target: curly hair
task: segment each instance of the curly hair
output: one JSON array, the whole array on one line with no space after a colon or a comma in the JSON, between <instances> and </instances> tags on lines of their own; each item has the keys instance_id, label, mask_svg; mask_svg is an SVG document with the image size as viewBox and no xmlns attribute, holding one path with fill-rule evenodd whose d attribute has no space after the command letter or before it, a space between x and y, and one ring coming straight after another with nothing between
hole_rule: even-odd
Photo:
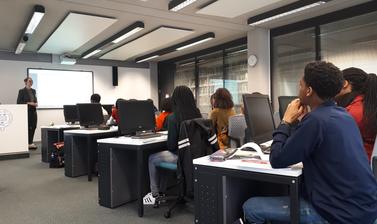
<instances>
[{"instance_id":1,"label":"curly hair","mask_svg":"<svg viewBox=\"0 0 377 224\"><path fill-rule=\"evenodd\" d=\"M341 72L339 68L329 62L321 61L317 61L309 63L305 66L304 75L304 80L307 85L311 87L322 100L328 100L332 99L339 93L342 88L344 80Z\"/></svg>"},{"instance_id":2,"label":"curly hair","mask_svg":"<svg viewBox=\"0 0 377 224\"><path fill-rule=\"evenodd\" d=\"M226 88L218 88L214 94L214 108L227 109L233 108L234 105L231 94L230 93Z\"/></svg>"}]
</instances>

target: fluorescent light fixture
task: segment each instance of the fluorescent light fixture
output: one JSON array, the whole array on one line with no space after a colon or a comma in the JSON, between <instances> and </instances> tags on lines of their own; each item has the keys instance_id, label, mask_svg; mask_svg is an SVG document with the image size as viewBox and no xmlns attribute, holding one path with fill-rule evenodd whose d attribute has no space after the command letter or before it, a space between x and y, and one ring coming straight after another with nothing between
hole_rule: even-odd
<instances>
[{"instance_id":1,"label":"fluorescent light fixture","mask_svg":"<svg viewBox=\"0 0 377 224\"><path fill-rule=\"evenodd\" d=\"M60 58L60 64L67 65L72 65L76 64L76 59L74 58L72 58L66 55L61 55Z\"/></svg>"},{"instance_id":2,"label":"fluorescent light fixture","mask_svg":"<svg viewBox=\"0 0 377 224\"><path fill-rule=\"evenodd\" d=\"M101 49L96 49L98 50L95 50L84 56L82 57L85 59L86 59L102 51Z\"/></svg>"},{"instance_id":3,"label":"fluorescent light fixture","mask_svg":"<svg viewBox=\"0 0 377 224\"><path fill-rule=\"evenodd\" d=\"M138 60L137 59L136 63L140 63L146 61L159 57L159 55L155 55L148 57L144 59Z\"/></svg>"},{"instance_id":4,"label":"fluorescent light fixture","mask_svg":"<svg viewBox=\"0 0 377 224\"><path fill-rule=\"evenodd\" d=\"M90 57L100 52L109 47L122 41L127 38L144 29L144 23L140 21L137 21L109 38L103 41L87 51L83 53L81 57L85 59Z\"/></svg>"},{"instance_id":5,"label":"fluorescent light fixture","mask_svg":"<svg viewBox=\"0 0 377 224\"><path fill-rule=\"evenodd\" d=\"M36 5L35 4L33 13L25 30L21 37L21 39L18 44L16 49L15 54L21 54L27 42L30 38L32 34L35 30L42 19L45 13L45 9L44 6L40 5Z\"/></svg>"},{"instance_id":6,"label":"fluorescent light fixture","mask_svg":"<svg viewBox=\"0 0 377 224\"><path fill-rule=\"evenodd\" d=\"M32 17L26 29L25 33L28 34L32 34L42 19L45 13L44 8L43 6L37 5L34 8L34 12Z\"/></svg>"},{"instance_id":7,"label":"fluorescent light fixture","mask_svg":"<svg viewBox=\"0 0 377 224\"><path fill-rule=\"evenodd\" d=\"M197 45L210 40L214 38L212 37L211 37L201 40L198 41L187 45L185 46L180 47L176 49L176 50L180 51L178 50L181 50Z\"/></svg>"},{"instance_id":8,"label":"fluorescent light fixture","mask_svg":"<svg viewBox=\"0 0 377 224\"><path fill-rule=\"evenodd\" d=\"M324 4L330 0L301 0L290 4L273 10L256 16L252 17L248 19L248 23L250 26L254 26L273 20L286 16L306 10L314 7L319 6Z\"/></svg>"},{"instance_id":9,"label":"fluorescent light fixture","mask_svg":"<svg viewBox=\"0 0 377 224\"><path fill-rule=\"evenodd\" d=\"M187 6L195 2L197 0L173 0L169 2L169 9L170 11L174 11L174 12L178 11Z\"/></svg>"},{"instance_id":10,"label":"fluorescent light fixture","mask_svg":"<svg viewBox=\"0 0 377 224\"><path fill-rule=\"evenodd\" d=\"M135 60L137 63L164 55L178 50L182 50L189 47L202 43L215 38L215 34L212 32L210 32L194 38L177 44L151 53L135 59Z\"/></svg>"},{"instance_id":11,"label":"fluorescent light fixture","mask_svg":"<svg viewBox=\"0 0 377 224\"><path fill-rule=\"evenodd\" d=\"M26 42L19 42L19 43L16 49L15 54L20 54L23 50L26 45Z\"/></svg>"},{"instance_id":12,"label":"fluorescent light fixture","mask_svg":"<svg viewBox=\"0 0 377 224\"><path fill-rule=\"evenodd\" d=\"M132 30L124 34L116 39L111 42L115 44L119 42L120 42L130 36L144 29L144 27L137 27Z\"/></svg>"}]
</instances>

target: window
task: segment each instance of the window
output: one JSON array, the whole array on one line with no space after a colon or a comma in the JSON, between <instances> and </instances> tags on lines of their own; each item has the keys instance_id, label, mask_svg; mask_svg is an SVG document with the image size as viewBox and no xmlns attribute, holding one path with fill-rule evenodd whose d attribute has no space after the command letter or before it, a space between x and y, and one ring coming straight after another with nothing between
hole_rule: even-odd
<instances>
[{"instance_id":1,"label":"window","mask_svg":"<svg viewBox=\"0 0 377 224\"><path fill-rule=\"evenodd\" d=\"M70 104L83 103L90 102L90 97L93 92L93 72L85 71L56 70L43 69L28 69L28 75L34 80L33 88L35 88L37 93L38 103L38 108L63 108L63 105Z\"/></svg>"},{"instance_id":2,"label":"window","mask_svg":"<svg viewBox=\"0 0 377 224\"><path fill-rule=\"evenodd\" d=\"M362 69L369 73L377 73L377 65L376 61L377 55L377 12L373 12L368 14L367 14L339 21L327 24L321 26L321 49L322 59L333 63L340 68L343 69L350 67L357 67Z\"/></svg>"},{"instance_id":3,"label":"window","mask_svg":"<svg viewBox=\"0 0 377 224\"><path fill-rule=\"evenodd\" d=\"M273 74L272 78L273 88L273 93L272 100L273 98L274 111L278 111L278 102L277 100L278 96L294 96L298 95L298 83L303 73L305 65L310 62L315 60L315 32L313 27L308 29L304 30L279 36L273 38L273 56L272 63Z\"/></svg>"},{"instance_id":4,"label":"window","mask_svg":"<svg viewBox=\"0 0 377 224\"><path fill-rule=\"evenodd\" d=\"M174 87L184 85L189 87L192 91L195 97L195 89L196 91L195 82L195 59L190 59L188 60L187 60L176 63L176 74L174 78Z\"/></svg>"}]
</instances>

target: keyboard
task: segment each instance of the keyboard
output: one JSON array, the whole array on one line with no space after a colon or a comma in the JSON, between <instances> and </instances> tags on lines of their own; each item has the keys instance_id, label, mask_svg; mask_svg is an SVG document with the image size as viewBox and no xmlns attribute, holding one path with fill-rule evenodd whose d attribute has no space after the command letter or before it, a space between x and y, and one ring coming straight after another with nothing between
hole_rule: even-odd
<instances>
[{"instance_id":1,"label":"keyboard","mask_svg":"<svg viewBox=\"0 0 377 224\"><path fill-rule=\"evenodd\" d=\"M164 134L158 133L144 133L142 134L131 136L131 138L138 139L145 139L159 137L163 135Z\"/></svg>"}]
</instances>

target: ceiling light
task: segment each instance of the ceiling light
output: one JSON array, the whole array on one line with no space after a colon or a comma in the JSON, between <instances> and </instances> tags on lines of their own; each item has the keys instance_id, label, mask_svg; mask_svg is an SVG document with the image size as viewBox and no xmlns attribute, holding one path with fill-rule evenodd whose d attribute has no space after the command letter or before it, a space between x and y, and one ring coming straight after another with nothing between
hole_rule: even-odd
<instances>
[{"instance_id":1,"label":"ceiling light","mask_svg":"<svg viewBox=\"0 0 377 224\"><path fill-rule=\"evenodd\" d=\"M177 48L176 50L179 50L177 51L181 50L197 45L210 40L214 38L212 37L208 37L208 38L200 40L190 44Z\"/></svg>"},{"instance_id":2,"label":"ceiling light","mask_svg":"<svg viewBox=\"0 0 377 224\"><path fill-rule=\"evenodd\" d=\"M26 43L30 38L30 37L35 30L42 19L45 13L45 8L41 5L36 5L35 4L33 13L30 19L26 29L22 35L21 39L18 44L16 49L15 54L19 54L22 53L23 50L26 45Z\"/></svg>"},{"instance_id":3,"label":"ceiling light","mask_svg":"<svg viewBox=\"0 0 377 224\"><path fill-rule=\"evenodd\" d=\"M20 54L23 50L26 45L26 42L20 42L17 47L15 53L16 54Z\"/></svg>"},{"instance_id":4,"label":"ceiling light","mask_svg":"<svg viewBox=\"0 0 377 224\"><path fill-rule=\"evenodd\" d=\"M135 61L138 63L147 60L149 60L158 56L159 56L173 52L178 50L182 50L187 48L204 42L215 38L215 34L212 32L208 32L210 33L207 33L189 40L177 44L151 53L135 59Z\"/></svg>"},{"instance_id":5,"label":"ceiling light","mask_svg":"<svg viewBox=\"0 0 377 224\"><path fill-rule=\"evenodd\" d=\"M86 59L102 51L101 49L96 49L98 50L95 50L84 56L83 55L83 59Z\"/></svg>"},{"instance_id":6,"label":"ceiling light","mask_svg":"<svg viewBox=\"0 0 377 224\"><path fill-rule=\"evenodd\" d=\"M250 18L248 19L248 23L249 25L254 26L273 20L286 16L296 13L324 4L331 0L307 0L305 1L301 0L303 1L298 1L290 4L270 11Z\"/></svg>"},{"instance_id":7,"label":"ceiling light","mask_svg":"<svg viewBox=\"0 0 377 224\"><path fill-rule=\"evenodd\" d=\"M82 54L82 58L86 59L94 55L111 46L120 42L134 34L144 29L144 23L140 21L137 21L114 35L95 46Z\"/></svg>"},{"instance_id":8,"label":"ceiling light","mask_svg":"<svg viewBox=\"0 0 377 224\"><path fill-rule=\"evenodd\" d=\"M159 55L155 55L148 57L140 60L140 59L136 61L136 63L140 63L146 61L159 57Z\"/></svg>"},{"instance_id":9,"label":"ceiling light","mask_svg":"<svg viewBox=\"0 0 377 224\"><path fill-rule=\"evenodd\" d=\"M178 11L187 6L195 2L197 0L173 0L169 2L169 9L170 11L174 11L174 12Z\"/></svg>"}]
</instances>

